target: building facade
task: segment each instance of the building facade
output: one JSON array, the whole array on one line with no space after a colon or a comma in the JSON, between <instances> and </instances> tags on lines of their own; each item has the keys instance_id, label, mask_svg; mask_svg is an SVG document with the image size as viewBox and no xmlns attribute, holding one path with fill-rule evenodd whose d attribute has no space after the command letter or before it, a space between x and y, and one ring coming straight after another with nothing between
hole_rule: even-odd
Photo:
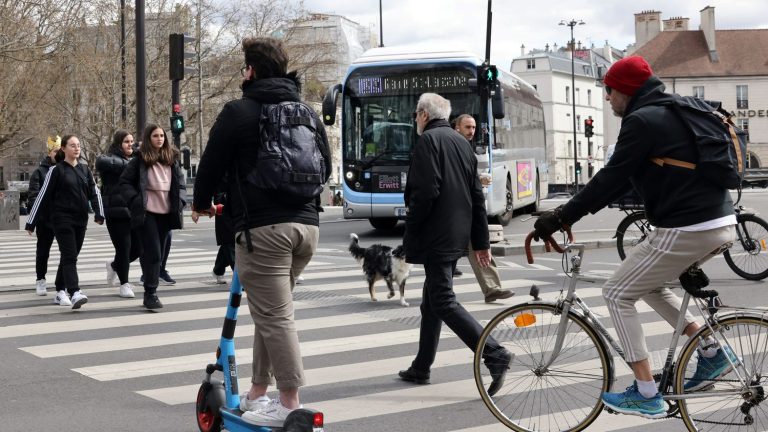
<instances>
[{"instance_id":1,"label":"building facade","mask_svg":"<svg viewBox=\"0 0 768 432\"><path fill-rule=\"evenodd\" d=\"M322 98L329 87L342 82L351 63L376 44L376 38L369 28L361 25L342 16L330 14L312 13L307 18L295 21L289 28L280 31L276 36L284 37L292 56L292 60L299 69L304 70L303 87L304 99L320 113ZM332 126L325 126L333 158L332 162L335 169L329 180L331 192L341 183L341 141L339 123Z\"/></svg>"},{"instance_id":2,"label":"building facade","mask_svg":"<svg viewBox=\"0 0 768 432\"><path fill-rule=\"evenodd\" d=\"M701 23L699 30L688 30L689 18L678 17L662 20L660 11L644 11L635 15L636 35L634 54L643 56L667 87L667 91L722 102L724 108L731 112L735 123L749 133L748 151L750 168L768 167L768 61L768 29L726 30L717 30L715 24L715 8L707 6L700 11Z\"/></svg>"},{"instance_id":3,"label":"building facade","mask_svg":"<svg viewBox=\"0 0 768 432\"><path fill-rule=\"evenodd\" d=\"M548 152L550 192L566 191L574 182L575 174L580 185L588 182L605 163L607 145L613 143L618 132L618 120L611 115L610 109L606 109L600 78L602 74L622 53L607 45L602 49L576 47L573 63L574 76L572 85L572 66L570 49L552 50L548 47L543 50L535 50L512 61L511 70L536 88L544 106ZM585 122L591 118L594 136L585 137ZM574 103L576 137L574 146ZM576 174L575 163L580 166L580 173Z\"/></svg>"}]
</instances>

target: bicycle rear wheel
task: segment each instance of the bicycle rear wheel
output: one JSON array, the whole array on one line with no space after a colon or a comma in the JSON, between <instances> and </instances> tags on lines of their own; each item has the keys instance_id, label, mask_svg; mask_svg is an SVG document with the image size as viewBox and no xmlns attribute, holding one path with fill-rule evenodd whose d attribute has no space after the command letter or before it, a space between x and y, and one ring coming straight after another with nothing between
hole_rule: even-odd
<instances>
[{"instance_id":1,"label":"bicycle rear wheel","mask_svg":"<svg viewBox=\"0 0 768 432\"><path fill-rule=\"evenodd\" d=\"M762 219L752 214L737 215L738 221L736 226L737 232L737 238L732 247L724 252L724 258L731 269L742 278L749 280L761 280L768 277L768 223Z\"/></svg>"},{"instance_id":2,"label":"bicycle rear wheel","mask_svg":"<svg viewBox=\"0 0 768 432\"><path fill-rule=\"evenodd\" d=\"M558 327L563 316L554 304L521 304L507 309L496 316L484 329L474 359L474 372L476 384L484 403L496 418L510 429L517 431L580 431L588 427L602 411L601 393L609 390L612 377L612 359L609 352L596 332L585 319L573 312L568 313L565 338L559 355L550 366L544 369L544 365L550 358L556 341ZM503 386L493 397L488 395L488 387L492 380L489 372L483 364L482 355L490 336L514 355Z\"/></svg>"},{"instance_id":3,"label":"bicycle rear wheel","mask_svg":"<svg viewBox=\"0 0 768 432\"><path fill-rule=\"evenodd\" d=\"M624 260L631 249L645 240L652 230L652 227L647 219L644 211L637 211L630 214L623 219L617 228L616 235L616 241L618 253L621 259Z\"/></svg>"},{"instance_id":4,"label":"bicycle rear wheel","mask_svg":"<svg viewBox=\"0 0 768 432\"><path fill-rule=\"evenodd\" d=\"M748 388L743 388L734 370L712 380L713 387L692 392L692 394L709 396L678 400L678 404L681 417L689 431L768 431L768 401L766 401L768 382L768 322L764 316L741 316L720 320L713 325L714 335L721 347L729 345L741 363L736 370L749 383ZM699 340L713 334L708 328L703 328L697 336L690 339L681 351L675 372L674 387L676 395L684 393L684 384L693 377L698 365L698 352ZM701 367L708 367L703 362Z\"/></svg>"}]
</instances>

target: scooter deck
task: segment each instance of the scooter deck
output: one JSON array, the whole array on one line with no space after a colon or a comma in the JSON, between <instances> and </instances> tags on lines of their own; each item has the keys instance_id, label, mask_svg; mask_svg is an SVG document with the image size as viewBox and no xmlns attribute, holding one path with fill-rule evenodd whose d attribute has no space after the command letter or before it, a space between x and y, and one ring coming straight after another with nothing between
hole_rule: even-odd
<instances>
[{"instance_id":1,"label":"scooter deck","mask_svg":"<svg viewBox=\"0 0 768 432\"><path fill-rule=\"evenodd\" d=\"M233 410L226 408L221 408L220 412L224 421L224 428L230 432L278 432L283 428L274 428L254 425L246 422L241 418L242 412L239 410Z\"/></svg>"}]
</instances>

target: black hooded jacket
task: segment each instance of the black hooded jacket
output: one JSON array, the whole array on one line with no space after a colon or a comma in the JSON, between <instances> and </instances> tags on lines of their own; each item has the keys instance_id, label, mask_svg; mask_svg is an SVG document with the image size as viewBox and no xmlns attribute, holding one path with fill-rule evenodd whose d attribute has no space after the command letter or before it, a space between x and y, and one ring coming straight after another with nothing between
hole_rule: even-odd
<instances>
[{"instance_id":1,"label":"black hooded jacket","mask_svg":"<svg viewBox=\"0 0 768 432\"><path fill-rule=\"evenodd\" d=\"M101 178L102 184L102 194L105 210L105 216L109 219L130 219L131 214L127 204L122 195L118 186L121 175L131 159L125 158L122 154L110 153L98 157L96 161L96 168Z\"/></svg>"},{"instance_id":2,"label":"black hooded jacket","mask_svg":"<svg viewBox=\"0 0 768 432\"><path fill-rule=\"evenodd\" d=\"M38 167L35 170L30 177L28 191L28 209L30 211L39 193L49 169L55 164L49 156L45 156L40 162Z\"/></svg>"},{"instance_id":3,"label":"black hooded jacket","mask_svg":"<svg viewBox=\"0 0 768 432\"><path fill-rule=\"evenodd\" d=\"M291 222L319 226L319 201L302 204L288 204L277 199L268 192L251 186L245 178L256 164L258 158L256 150L260 139L259 124L262 104L274 104L286 101L300 101L297 82L289 78L269 78L252 81L245 81L243 88L243 97L225 104L210 131L208 142L199 163L195 181L193 207L198 210L209 209L221 179L226 175L228 179L227 194L227 205L235 232L273 224ZM324 126L317 120L318 132L322 139L321 152L325 160L327 174L331 174L331 158Z\"/></svg>"},{"instance_id":4,"label":"black hooded jacket","mask_svg":"<svg viewBox=\"0 0 768 432\"><path fill-rule=\"evenodd\" d=\"M562 209L563 223L572 224L588 213L595 213L633 187L643 199L646 215L653 225L665 228L676 228L695 224L734 214L733 203L728 190L713 184L699 175L693 170L669 165L659 166L650 160L656 157L666 157L684 161L697 162L697 152L691 136L682 121L669 105L672 101L671 95L664 92L666 86L653 75L631 99L624 113L614 153L608 163Z\"/></svg>"},{"instance_id":5,"label":"black hooded jacket","mask_svg":"<svg viewBox=\"0 0 768 432\"><path fill-rule=\"evenodd\" d=\"M484 197L477 171L477 159L469 142L451 127L447 121L437 119L428 122L414 149L405 191L405 203L408 208L405 235L403 241L407 262L421 264L428 261L445 262L459 259L466 251L470 241L474 250L484 250L490 248Z\"/></svg>"},{"instance_id":6,"label":"black hooded jacket","mask_svg":"<svg viewBox=\"0 0 768 432\"><path fill-rule=\"evenodd\" d=\"M70 224L78 226L86 226L88 222L89 203L94 212L96 221L104 221L104 213L100 193L91 172L85 163L79 163L74 166L65 161L61 161L49 170L32 208L25 229L32 232L41 219L48 221L53 227L62 224Z\"/></svg>"},{"instance_id":7,"label":"black hooded jacket","mask_svg":"<svg viewBox=\"0 0 768 432\"><path fill-rule=\"evenodd\" d=\"M129 161L119 179L118 188L122 198L130 210L131 225L134 229L143 226L145 221L147 204L148 168L141 157L140 152L136 151L133 158ZM171 224L170 229L183 229L183 210L187 203L186 190L186 184L183 172L177 160L171 166L172 172L170 189L169 193Z\"/></svg>"}]
</instances>

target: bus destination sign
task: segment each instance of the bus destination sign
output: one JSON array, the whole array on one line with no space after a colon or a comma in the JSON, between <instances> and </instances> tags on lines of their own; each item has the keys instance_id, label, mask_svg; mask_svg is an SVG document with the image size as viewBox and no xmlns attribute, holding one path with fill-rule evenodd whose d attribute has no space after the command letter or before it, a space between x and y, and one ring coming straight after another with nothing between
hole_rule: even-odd
<instances>
[{"instance_id":1,"label":"bus destination sign","mask_svg":"<svg viewBox=\"0 0 768 432\"><path fill-rule=\"evenodd\" d=\"M381 96L415 94L420 94L426 92L434 92L439 93L465 91L469 89L468 81L470 77L469 71L440 71L416 72L405 75L401 74L389 76L384 75L359 77L355 80L350 81L353 92L358 96Z\"/></svg>"}]
</instances>

